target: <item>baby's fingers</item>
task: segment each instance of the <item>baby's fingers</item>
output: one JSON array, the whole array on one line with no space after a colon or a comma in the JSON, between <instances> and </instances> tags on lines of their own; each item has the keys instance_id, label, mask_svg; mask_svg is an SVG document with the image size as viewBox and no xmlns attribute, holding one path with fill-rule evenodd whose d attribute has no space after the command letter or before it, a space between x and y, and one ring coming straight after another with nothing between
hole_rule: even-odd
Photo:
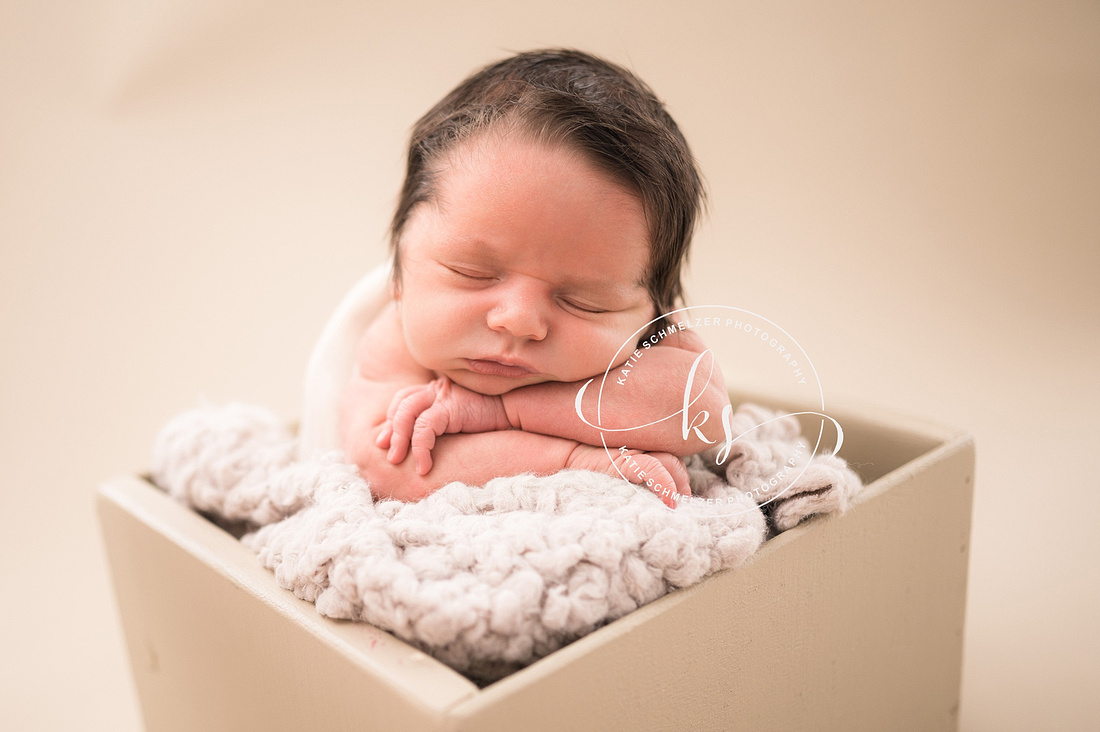
<instances>
[{"instance_id":1,"label":"baby's fingers","mask_svg":"<svg viewBox=\"0 0 1100 732\"><path fill-rule=\"evenodd\" d=\"M396 413L403 402L412 394L425 390L426 385L412 385L398 390L391 399L391 403L387 409L387 414L386 419L376 436L375 445L382 449L386 449L390 447L392 432L393 434L393 420Z\"/></svg>"},{"instance_id":2,"label":"baby's fingers","mask_svg":"<svg viewBox=\"0 0 1100 732\"><path fill-rule=\"evenodd\" d=\"M392 432L392 423L388 418L382 425L376 437L375 445L380 448L385 449L389 447L390 443L390 439Z\"/></svg>"},{"instance_id":3,"label":"baby's fingers","mask_svg":"<svg viewBox=\"0 0 1100 732\"><path fill-rule=\"evenodd\" d=\"M388 408L386 417L387 421L392 421L399 408L408 397L419 392L423 392L430 389L429 384L414 384L400 389L393 395L391 402Z\"/></svg>"},{"instance_id":4,"label":"baby's fingers","mask_svg":"<svg viewBox=\"0 0 1100 732\"><path fill-rule=\"evenodd\" d=\"M410 443L418 474L425 475L430 471L432 464L431 451L434 447L437 436L445 433L450 425L449 411L437 403L421 413L415 422Z\"/></svg>"},{"instance_id":5,"label":"baby's fingers","mask_svg":"<svg viewBox=\"0 0 1100 732\"><path fill-rule=\"evenodd\" d=\"M391 428L387 458L392 464L397 464L403 461L408 453L408 449L413 435L415 422L422 413L431 407L435 399L435 391L421 387L404 398L394 411L390 420Z\"/></svg>"}]
</instances>

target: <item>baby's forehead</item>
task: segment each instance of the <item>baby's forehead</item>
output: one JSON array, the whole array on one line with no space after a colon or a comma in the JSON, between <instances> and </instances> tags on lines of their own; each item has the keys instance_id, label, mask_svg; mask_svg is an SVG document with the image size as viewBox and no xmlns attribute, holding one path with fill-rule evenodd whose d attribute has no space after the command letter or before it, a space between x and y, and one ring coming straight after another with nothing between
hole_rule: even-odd
<instances>
[{"instance_id":1,"label":"baby's forehead","mask_svg":"<svg viewBox=\"0 0 1100 732\"><path fill-rule=\"evenodd\" d=\"M499 122L474 133L455 143L439 155L433 177L438 188L438 182L449 170L494 163L523 165L529 162L533 153L549 152L573 164L600 173L606 187L627 193L640 203L644 203L644 198L633 182L627 179L600 155L565 136L524 126Z\"/></svg>"}]
</instances>

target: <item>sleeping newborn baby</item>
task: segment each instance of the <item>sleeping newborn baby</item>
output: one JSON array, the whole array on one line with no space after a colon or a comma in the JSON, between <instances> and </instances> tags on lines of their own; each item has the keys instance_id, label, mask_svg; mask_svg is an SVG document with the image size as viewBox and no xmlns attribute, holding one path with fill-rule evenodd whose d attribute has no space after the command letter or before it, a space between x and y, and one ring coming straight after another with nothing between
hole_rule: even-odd
<instances>
[{"instance_id":1,"label":"sleeping newborn baby","mask_svg":"<svg viewBox=\"0 0 1100 732\"><path fill-rule=\"evenodd\" d=\"M416 501L453 480L479 486L494 477L582 468L619 476L650 490L671 507L691 490L681 457L699 452L722 437L715 418L730 403L720 372L697 335L668 326L661 316L675 308L682 294L680 277L701 199L701 183L685 139L650 89L625 69L576 51L541 51L517 55L481 70L459 85L414 126L409 152L407 174L392 227L393 266L392 301L365 331L340 407L340 441L376 496ZM607 387L579 390L611 368Z\"/></svg>"}]
</instances>

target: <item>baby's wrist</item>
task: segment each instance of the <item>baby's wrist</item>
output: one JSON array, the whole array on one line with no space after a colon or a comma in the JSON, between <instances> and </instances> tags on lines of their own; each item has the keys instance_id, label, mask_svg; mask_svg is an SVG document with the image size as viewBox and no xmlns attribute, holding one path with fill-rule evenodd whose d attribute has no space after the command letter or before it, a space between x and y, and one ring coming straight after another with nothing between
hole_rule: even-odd
<instances>
[{"instance_id":1,"label":"baby's wrist","mask_svg":"<svg viewBox=\"0 0 1100 732\"><path fill-rule=\"evenodd\" d=\"M513 391L500 395L496 398L500 400L505 418L510 428L518 430L522 428L517 402L514 398L510 398L515 392Z\"/></svg>"}]
</instances>

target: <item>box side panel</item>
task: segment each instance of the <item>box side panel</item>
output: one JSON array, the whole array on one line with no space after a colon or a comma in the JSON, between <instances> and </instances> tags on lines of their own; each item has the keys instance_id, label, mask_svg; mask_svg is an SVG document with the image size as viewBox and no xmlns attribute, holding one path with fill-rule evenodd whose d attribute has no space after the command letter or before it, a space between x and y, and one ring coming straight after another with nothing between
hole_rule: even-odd
<instances>
[{"instance_id":1,"label":"box side panel","mask_svg":"<svg viewBox=\"0 0 1100 732\"><path fill-rule=\"evenodd\" d=\"M842 516L814 519L769 543L746 566L716 575L694 588L668 597L609 626L488 689L455 709L462 730L636 729L751 730L931 730L956 728L960 682L974 449L965 437L881 481L875 494Z\"/></svg>"},{"instance_id":2,"label":"box side panel","mask_svg":"<svg viewBox=\"0 0 1100 732\"><path fill-rule=\"evenodd\" d=\"M143 517L109 491L100 493L98 508L134 676L147 729L153 732L176 730L347 730L440 729L443 723L440 711L394 691L393 684L366 669L350 654L326 642L304 622L297 622L257 591L227 577ZM378 634L380 644L401 642L371 627L356 625L368 650L373 644L367 635ZM213 548L228 556L244 549L226 535L227 545ZM461 697L463 689L439 688L442 699ZM317 618L317 622L346 627L353 625ZM289 602L304 604L280 589ZM397 656L393 663L416 660ZM473 684L463 681L473 694Z\"/></svg>"},{"instance_id":3,"label":"box side panel","mask_svg":"<svg viewBox=\"0 0 1100 732\"><path fill-rule=\"evenodd\" d=\"M839 407L827 406L824 413L836 420L843 431L843 442L840 454L859 473L865 484L873 482L913 460L930 453L956 436L957 430L901 415L891 415L884 419L883 410L876 408ZM796 415L804 435L812 447L818 443L818 454L832 452L837 435L834 425L828 420L807 412L821 411L813 405L788 402L766 395L737 392L731 392L731 399L735 405L747 401Z\"/></svg>"},{"instance_id":4,"label":"box side panel","mask_svg":"<svg viewBox=\"0 0 1100 732\"><path fill-rule=\"evenodd\" d=\"M841 413L836 416L843 430L843 443L839 453L858 474L866 485L878 480L908 463L928 454L946 442L945 435L931 435L899 426L889 426L868 419L857 413ZM812 445L818 434L820 419L804 418L803 429ZM830 453L835 443L831 425L827 425L818 454Z\"/></svg>"}]
</instances>

